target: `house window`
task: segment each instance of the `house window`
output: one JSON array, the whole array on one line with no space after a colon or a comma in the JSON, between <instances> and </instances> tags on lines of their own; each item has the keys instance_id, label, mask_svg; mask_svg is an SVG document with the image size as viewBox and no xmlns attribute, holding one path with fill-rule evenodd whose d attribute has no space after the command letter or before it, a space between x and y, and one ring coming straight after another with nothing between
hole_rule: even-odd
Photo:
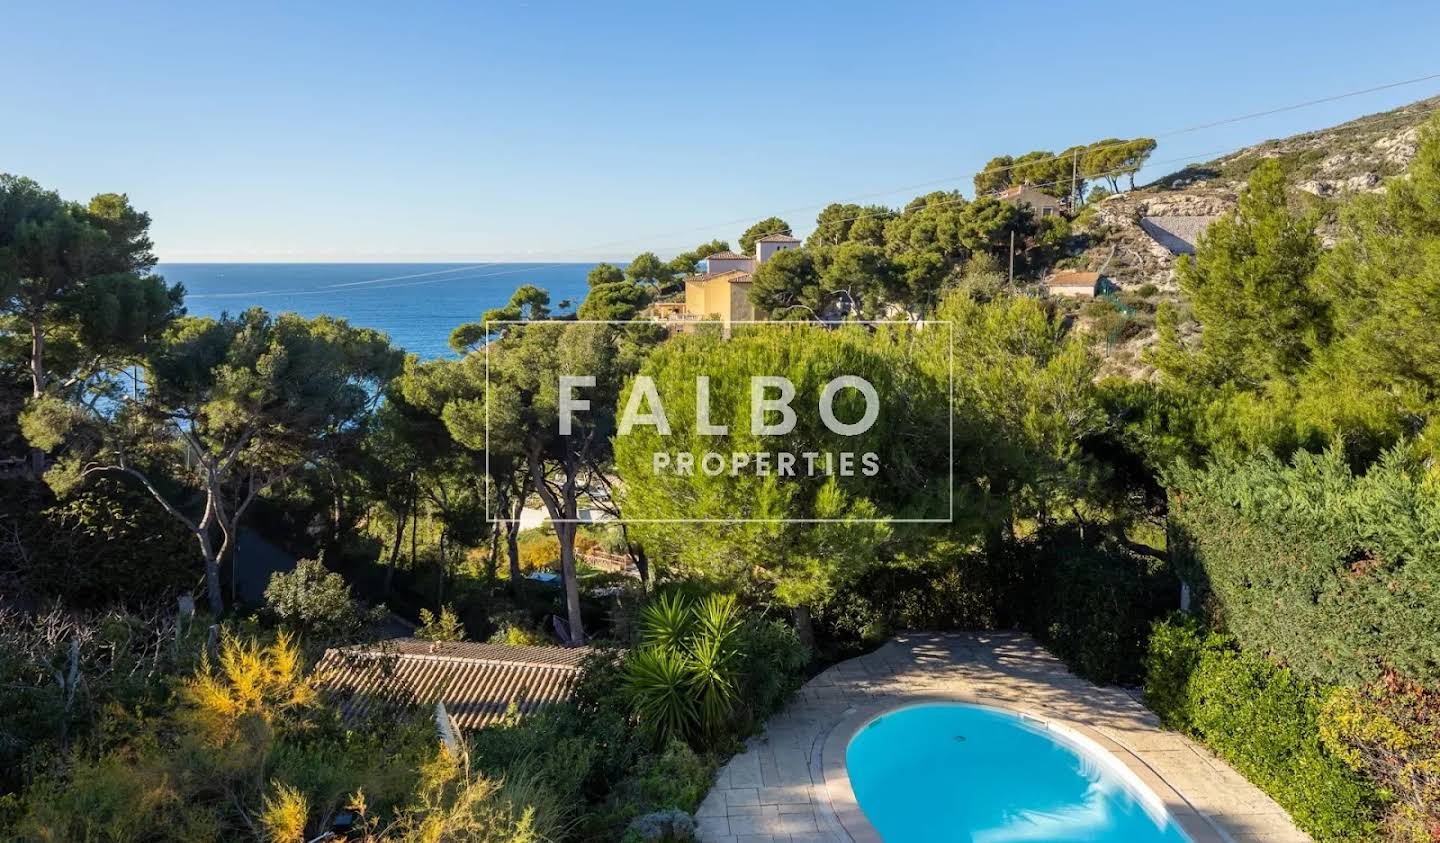
<instances>
[{"instance_id":1,"label":"house window","mask_svg":"<svg viewBox=\"0 0 1440 843\"><path fill-rule=\"evenodd\" d=\"M1046 206L1042 208L1042 217L1047 217L1051 216L1055 213L1055 209L1050 206Z\"/></svg>"}]
</instances>

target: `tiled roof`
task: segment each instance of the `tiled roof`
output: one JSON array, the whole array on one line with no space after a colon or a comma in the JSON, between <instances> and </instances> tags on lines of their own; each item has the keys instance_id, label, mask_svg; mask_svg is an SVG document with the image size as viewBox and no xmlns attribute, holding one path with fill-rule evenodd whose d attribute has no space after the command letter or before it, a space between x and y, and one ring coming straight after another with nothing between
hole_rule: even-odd
<instances>
[{"instance_id":1,"label":"tiled roof","mask_svg":"<svg viewBox=\"0 0 1440 843\"><path fill-rule=\"evenodd\" d=\"M343 717L357 719L392 706L406 708L440 701L462 730L478 729L503 717L513 701L522 715L570 698L582 662L591 651L587 648L516 646L458 642L433 643L415 639L399 639L375 648L350 648L326 651L317 669L322 686L336 697Z\"/></svg>"},{"instance_id":2,"label":"tiled roof","mask_svg":"<svg viewBox=\"0 0 1440 843\"><path fill-rule=\"evenodd\" d=\"M1068 271L1056 273L1046 280L1047 285L1051 287L1093 287L1099 282L1101 274L1097 272L1088 272Z\"/></svg>"},{"instance_id":3,"label":"tiled roof","mask_svg":"<svg viewBox=\"0 0 1440 843\"><path fill-rule=\"evenodd\" d=\"M745 280L749 280L750 273L743 270L735 269L730 269L704 273L690 276L683 279L687 282L693 282L700 283L717 278L735 276L746 276ZM743 280L737 277L731 277L732 283L739 283Z\"/></svg>"},{"instance_id":4,"label":"tiled roof","mask_svg":"<svg viewBox=\"0 0 1440 843\"><path fill-rule=\"evenodd\" d=\"M802 241L788 234L772 234L758 238L755 242L784 242L797 243Z\"/></svg>"},{"instance_id":5,"label":"tiled roof","mask_svg":"<svg viewBox=\"0 0 1440 843\"><path fill-rule=\"evenodd\" d=\"M731 251L724 251L711 254L705 259L734 260L752 260L752 256L742 254Z\"/></svg>"},{"instance_id":6,"label":"tiled roof","mask_svg":"<svg viewBox=\"0 0 1440 843\"><path fill-rule=\"evenodd\" d=\"M1219 216L1209 215L1176 215L1172 216L1142 217L1140 227L1155 240L1173 254L1194 254L1196 242L1199 236Z\"/></svg>"},{"instance_id":7,"label":"tiled roof","mask_svg":"<svg viewBox=\"0 0 1440 843\"><path fill-rule=\"evenodd\" d=\"M1059 203L1059 199L1034 187L1028 183L1021 185L1014 185L999 192L996 196L1002 200L1013 200L1027 195L1038 197L1051 203Z\"/></svg>"}]
</instances>

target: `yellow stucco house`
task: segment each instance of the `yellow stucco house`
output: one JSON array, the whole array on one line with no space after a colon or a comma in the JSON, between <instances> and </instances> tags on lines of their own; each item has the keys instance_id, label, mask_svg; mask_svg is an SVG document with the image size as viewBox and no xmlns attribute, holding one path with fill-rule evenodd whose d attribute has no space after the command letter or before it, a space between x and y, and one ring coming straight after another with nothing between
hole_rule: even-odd
<instances>
[{"instance_id":1,"label":"yellow stucco house","mask_svg":"<svg viewBox=\"0 0 1440 843\"><path fill-rule=\"evenodd\" d=\"M680 323L715 320L723 324L727 333L731 323L764 320L767 315L756 309L750 300L754 268L779 252L798 247L802 241L789 235L774 234L756 240L756 254L752 256L728 252L717 253L706 259L705 271L685 278L684 300L658 303L653 308L654 317L659 321Z\"/></svg>"},{"instance_id":2,"label":"yellow stucco house","mask_svg":"<svg viewBox=\"0 0 1440 843\"><path fill-rule=\"evenodd\" d=\"M739 270L728 270L692 276L685 281L684 312L694 319L718 319L725 323L757 320L756 311L748 296L752 285L752 274Z\"/></svg>"}]
</instances>

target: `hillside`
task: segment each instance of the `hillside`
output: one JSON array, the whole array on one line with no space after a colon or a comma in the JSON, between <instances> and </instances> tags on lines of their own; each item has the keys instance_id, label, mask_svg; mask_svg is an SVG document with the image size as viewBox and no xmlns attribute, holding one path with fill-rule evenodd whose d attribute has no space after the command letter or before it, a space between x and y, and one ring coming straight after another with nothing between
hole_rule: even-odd
<instances>
[{"instance_id":1,"label":"hillside","mask_svg":"<svg viewBox=\"0 0 1440 843\"><path fill-rule=\"evenodd\" d=\"M1134 191L1114 195L1090 206L1077 219L1078 229L1088 235L1088 247L1067 262L1081 269L1103 272L1119 289L1122 301L1133 310L1122 330L1114 327L1116 316L1100 308L1079 311L1079 328L1111 335L1103 372L1144 379L1154 374L1142 361L1144 350L1154 343L1153 314L1159 301L1179 297L1175 274L1176 254L1185 252L1209 223L1234 207L1246 179L1261 161L1277 158L1288 175L1296 207L1318 208L1322 212L1319 232L1326 245L1332 243L1338 208L1351 196L1381 190L1385 179L1403 173L1416 152L1419 125L1440 107L1440 97L1433 97L1387 112L1364 117L1328 128L1266 141L1162 177Z\"/></svg>"},{"instance_id":2,"label":"hillside","mask_svg":"<svg viewBox=\"0 0 1440 843\"><path fill-rule=\"evenodd\" d=\"M1379 190L1385 178L1402 173L1415 153L1419 125L1440 106L1440 97L1433 97L1387 112L1363 117L1337 126L1253 145L1222 157L1169 174L1137 190L1110 197L1096 205L1086 225L1093 242L1079 258L1080 268L1103 271L1123 290L1152 284L1164 291L1174 291L1174 254L1142 227L1142 220L1190 217L1176 227L1188 234L1202 227L1207 218L1222 214L1234 206L1239 189L1259 161L1277 158L1289 175L1298 203L1319 203L1332 207L1354 193Z\"/></svg>"}]
</instances>

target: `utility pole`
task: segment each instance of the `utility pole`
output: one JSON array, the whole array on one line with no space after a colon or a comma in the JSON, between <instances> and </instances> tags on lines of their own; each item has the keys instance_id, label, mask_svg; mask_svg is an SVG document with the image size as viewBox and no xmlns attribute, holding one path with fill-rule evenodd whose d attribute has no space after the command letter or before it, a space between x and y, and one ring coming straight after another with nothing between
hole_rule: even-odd
<instances>
[{"instance_id":1,"label":"utility pole","mask_svg":"<svg viewBox=\"0 0 1440 843\"><path fill-rule=\"evenodd\" d=\"M1015 233L1013 228L1010 233L1009 268L1009 286L1013 291L1014 285L1014 268L1015 246Z\"/></svg>"},{"instance_id":2,"label":"utility pole","mask_svg":"<svg viewBox=\"0 0 1440 843\"><path fill-rule=\"evenodd\" d=\"M1071 204L1070 208L1072 215L1075 213L1079 203L1078 190L1078 148L1072 151L1072 181Z\"/></svg>"}]
</instances>

